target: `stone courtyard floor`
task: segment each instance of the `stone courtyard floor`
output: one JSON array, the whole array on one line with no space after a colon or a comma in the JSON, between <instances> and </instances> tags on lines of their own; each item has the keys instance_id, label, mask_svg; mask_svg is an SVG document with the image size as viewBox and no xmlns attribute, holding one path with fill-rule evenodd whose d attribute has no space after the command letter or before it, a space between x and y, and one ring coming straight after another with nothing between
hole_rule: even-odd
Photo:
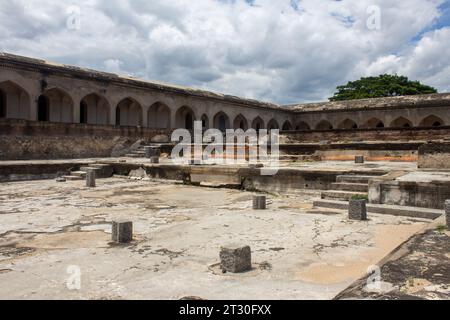
<instances>
[{"instance_id":1,"label":"stone courtyard floor","mask_svg":"<svg viewBox=\"0 0 450 320\"><path fill-rule=\"evenodd\" d=\"M196 296L205 299L331 299L365 275L369 267L377 263L415 234L428 226L430 220L371 214L369 220L364 222L349 221L345 212L312 208L312 200L320 196L318 192L306 191L302 194L277 196L269 195L268 211L253 211L251 205L252 193L228 189L202 188L177 184L166 181L135 181L117 178L98 180L96 189L86 189L84 181L57 183L53 180L7 183L0 183L0 299L180 299L187 296ZM223 274L218 268L220 247L229 244L242 244L252 246L253 271L239 275ZM134 222L135 241L129 245L117 246L110 244L111 221L123 218ZM78 266L81 272L81 290L68 290L67 281L71 276L71 266Z\"/></svg>"}]
</instances>

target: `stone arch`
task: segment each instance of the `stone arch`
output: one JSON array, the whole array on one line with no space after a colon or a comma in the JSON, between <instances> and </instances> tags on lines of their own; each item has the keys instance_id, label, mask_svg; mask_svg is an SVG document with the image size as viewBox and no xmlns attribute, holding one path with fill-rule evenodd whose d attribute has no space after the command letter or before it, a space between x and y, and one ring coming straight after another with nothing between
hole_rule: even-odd
<instances>
[{"instance_id":1,"label":"stone arch","mask_svg":"<svg viewBox=\"0 0 450 320\"><path fill-rule=\"evenodd\" d=\"M413 127L413 125L411 121L403 117L400 117L391 122L390 128L391 127L396 128L409 128Z\"/></svg>"},{"instance_id":2,"label":"stone arch","mask_svg":"<svg viewBox=\"0 0 450 320\"><path fill-rule=\"evenodd\" d=\"M116 108L116 126L127 126L131 127L136 126L142 126L143 111L141 105L135 99L128 97L119 102Z\"/></svg>"},{"instance_id":3,"label":"stone arch","mask_svg":"<svg viewBox=\"0 0 450 320\"><path fill-rule=\"evenodd\" d=\"M177 112L176 113L176 127L182 129L193 130L194 126L194 121L196 120L195 115L193 111L190 107L186 106L182 106L184 107L179 108Z\"/></svg>"},{"instance_id":4,"label":"stone arch","mask_svg":"<svg viewBox=\"0 0 450 320\"><path fill-rule=\"evenodd\" d=\"M37 110L38 112L38 121L46 121L62 123L73 123L73 112L74 104L72 99L69 94L61 89L57 88L52 88L42 93L38 100Z\"/></svg>"},{"instance_id":5,"label":"stone arch","mask_svg":"<svg viewBox=\"0 0 450 320\"><path fill-rule=\"evenodd\" d=\"M221 111L214 116L213 122L214 128L220 130L220 131L225 132L226 130L231 128L230 121L229 117L223 112Z\"/></svg>"},{"instance_id":6,"label":"stone arch","mask_svg":"<svg viewBox=\"0 0 450 320\"><path fill-rule=\"evenodd\" d=\"M252 123L252 128L258 131L262 129L265 129L265 124L263 120L259 116L255 118Z\"/></svg>"},{"instance_id":7,"label":"stone arch","mask_svg":"<svg viewBox=\"0 0 450 320\"><path fill-rule=\"evenodd\" d=\"M298 123L295 129L298 131L304 131L311 130L311 127L306 122L302 121L303 122Z\"/></svg>"},{"instance_id":8,"label":"stone arch","mask_svg":"<svg viewBox=\"0 0 450 320\"><path fill-rule=\"evenodd\" d=\"M169 129L171 126L170 121L171 117L171 113L170 108L166 105L160 102L156 102L149 108L147 116L148 122L148 126L149 128L158 129Z\"/></svg>"},{"instance_id":9,"label":"stone arch","mask_svg":"<svg viewBox=\"0 0 450 320\"><path fill-rule=\"evenodd\" d=\"M444 126L445 124L445 122L440 118L434 115L429 115L431 116L428 116L422 120L419 126L422 127L437 127Z\"/></svg>"},{"instance_id":10,"label":"stone arch","mask_svg":"<svg viewBox=\"0 0 450 320\"><path fill-rule=\"evenodd\" d=\"M269 121L267 126L268 130L275 130L280 128L278 122L275 120L273 119Z\"/></svg>"},{"instance_id":11,"label":"stone arch","mask_svg":"<svg viewBox=\"0 0 450 320\"><path fill-rule=\"evenodd\" d=\"M0 118L25 119L30 119L30 95L20 86L13 82L9 81L4 82L0 83Z\"/></svg>"},{"instance_id":12,"label":"stone arch","mask_svg":"<svg viewBox=\"0 0 450 320\"><path fill-rule=\"evenodd\" d=\"M331 130L333 129L333 127L331 123L326 120L321 120L316 126L316 130L322 131Z\"/></svg>"},{"instance_id":13,"label":"stone arch","mask_svg":"<svg viewBox=\"0 0 450 320\"><path fill-rule=\"evenodd\" d=\"M341 122L338 126L338 129L358 129L358 125L353 120L349 119L345 119L345 120Z\"/></svg>"},{"instance_id":14,"label":"stone arch","mask_svg":"<svg viewBox=\"0 0 450 320\"><path fill-rule=\"evenodd\" d=\"M235 130L240 129L244 130L244 131L248 130L248 122L246 118L242 115L240 114L235 118L234 122L233 127Z\"/></svg>"},{"instance_id":15,"label":"stone arch","mask_svg":"<svg viewBox=\"0 0 450 320\"><path fill-rule=\"evenodd\" d=\"M104 97L94 93L93 93L84 97L80 102L80 123L98 125L108 125L110 117L110 105L108 101Z\"/></svg>"},{"instance_id":16,"label":"stone arch","mask_svg":"<svg viewBox=\"0 0 450 320\"><path fill-rule=\"evenodd\" d=\"M371 118L365 123L364 127L367 128L384 128L385 126L385 125L380 119L376 118Z\"/></svg>"},{"instance_id":17,"label":"stone arch","mask_svg":"<svg viewBox=\"0 0 450 320\"><path fill-rule=\"evenodd\" d=\"M6 116L6 95L0 87L0 118L5 118Z\"/></svg>"},{"instance_id":18,"label":"stone arch","mask_svg":"<svg viewBox=\"0 0 450 320\"><path fill-rule=\"evenodd\" d=\"M292 131L293 129L293 127L290 121L288 120L286 121L285 121L282 127L282 130L285 131Z\"/></svg>"},{"instance_id":19,"label":"stone arch","mask_svg":"<svg viewBox=\"0 0 450 320\"><path fill-rule=\"evenodd\" d=\"M209 129L209 117L205 114L203 114L201 118L202 124L202 130L205 131Z\"/></svg>"}]
</instances>

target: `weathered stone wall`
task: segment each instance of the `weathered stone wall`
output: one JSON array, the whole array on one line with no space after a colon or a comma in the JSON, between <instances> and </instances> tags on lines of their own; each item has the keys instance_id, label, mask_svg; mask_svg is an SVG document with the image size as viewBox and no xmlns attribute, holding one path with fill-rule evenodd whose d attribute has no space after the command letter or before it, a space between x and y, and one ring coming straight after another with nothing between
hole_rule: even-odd
<instances>
[{"instance_id":1,"label":"weathered stone wall","mask_svg":"<svg viewBox=\"0 0 450 320\"><path fill-rule=\"evenodd\" d=\"M118 156L128 153L131 146L140 140L147 143L154 141L159 142L167 140L171 131L163 130L156 130L128 127L97 126L85 125L34 122L19 120L1 119L0 124L0 160L26 160L49 159L74 159Z\"/></svg>"},{"instance_id":2,"label":"weathered stone wall","mask_svg":"<svg viewBox=\"0 0 450 320\"><path fill-rule=\"evenodd\" d=\"M419 148L419 152L418 167L424 169L450 169L450 142L437 142L425 144Z\"/></svg>"},{"instance_id":3,"label":"weathered stone wall","mask_svg":"<svg viewBox=\"0 0 450 320\"><path fill-rule=\"evenodd\" d=\"M439 140L448 139L450 136L450 126L444 126L446 127L424 128L409 128L395 129L389 128L367 129L346 129L338 130L316 131L301 131L282 134L281 139L284 143L305 143L326 141L331 142L340 142L342 143L349 142L380 141L398 141L421 141L426 142L432 140Z\"/></svg>"}]
</instances>

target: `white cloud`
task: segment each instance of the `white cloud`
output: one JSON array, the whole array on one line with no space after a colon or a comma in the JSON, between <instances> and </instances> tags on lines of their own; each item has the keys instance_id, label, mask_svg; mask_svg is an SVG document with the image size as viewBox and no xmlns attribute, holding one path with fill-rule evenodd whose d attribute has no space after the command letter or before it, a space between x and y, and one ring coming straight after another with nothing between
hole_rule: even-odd
<instances>
[{"instance_id":1,"label":"white cloud","mask_svg":"<svg viewBox=\"0 0 450 320\"><path fill-rule=\"evenodd\" d=\"M385 72L397 72L449 91L449 28L427 32L417 43L411 42L415 37L433 24L440 15L439 7L443 0L368 0L352 1L312 0L294 1L295 7L289 1L254 0L252 5L243 0L127 0L82 0L76 2L80 9L80 28L76 30L67 29L67 7L71 5L58 0L1 0L0 15L0 50L115 72L237 95L283 103L323 100L332 95L335 86L365 75L373 75ZM381 8L381 30L372 31L367 29L367 8L375 4Z\"/></svg>"}]
</instances>

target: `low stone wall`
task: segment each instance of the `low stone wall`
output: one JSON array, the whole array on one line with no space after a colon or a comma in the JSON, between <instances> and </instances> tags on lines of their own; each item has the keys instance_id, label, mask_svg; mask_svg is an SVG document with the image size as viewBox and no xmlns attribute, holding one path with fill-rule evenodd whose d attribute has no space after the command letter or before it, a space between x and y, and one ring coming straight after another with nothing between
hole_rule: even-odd
<instances>
[{"instance_id":1,"label":"low stone wall","mask_svg":"<svg viewBox=\"0 0 450 320\"><path fill-rule=\"evenodd\" d=\"M419 149L418 167L422 169L450 169L450 142L442 142L438 143L429 143L422 146Z\"/></svg>"},{"instance_id":2,"label":"low stone wall","mask_svg":"<svg viewBox=\"0 0 450 320\"><path fill-rule=\"evenodd\" d=\"M38 122L20 120L0 119L0 160L29 160L52 159L75 159L117 156L126 154L137 141L141 140L147 143L152 142L166 142L169 138L170 130L154 130L142 128L86 125Z\"/></svg>"},{"instance_id":3,"label":"low stone wall","mask_svg":"<svg viewBox=\"0 0 450 320\"><path fill-rule=\"evenodd\" d=\"M387 141L397 142L402 141L424 141L448 139L450 135L450 126L443 127L423 128L410 128L394 129L388 128L366 129L350 129L319 131L308 131L284 132L280 135L284 143L311 143L324 141L333 142L342 142Z\"/></svg>"}]
</instances>

